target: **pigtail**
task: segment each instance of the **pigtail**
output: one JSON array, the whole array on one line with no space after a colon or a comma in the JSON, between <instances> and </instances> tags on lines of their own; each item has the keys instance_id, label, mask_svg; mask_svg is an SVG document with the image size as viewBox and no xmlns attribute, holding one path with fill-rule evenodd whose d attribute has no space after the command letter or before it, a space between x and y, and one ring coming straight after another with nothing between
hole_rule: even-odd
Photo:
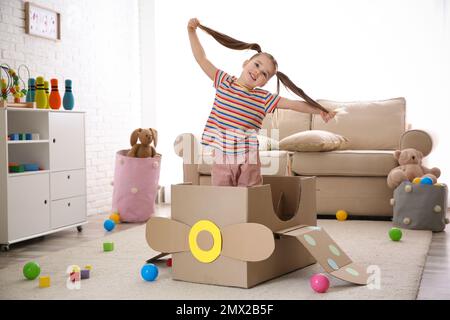
<instances>
[{"instance_id":1,"label":"pigtail","mask_svg":"<svg viewBox=\"0 0 450 320\"><path fill-rule=\"evenodd\" d=\"M214 38L220 43L226 47L230 48L231 49L240 50L251 49L256 51L259 53L262 51L260 46L256 43L249 43L243 42L211 29L202 25L199 25L199 28L203 30L209 34Z\"/></svg>"},{"instance_id":2,"label":"pigtail","mask_svg":"<svg viewBox=\"0 0 450 320\"><path fill-rule=\"evenodd\" d=\"M301 97L309 104L314 107L326 113L330 112L314 100L309 97L309 96L305 94L303 90L295 85L285 74L279 71L277 71L276 75L278 80L277 81L277 93L279 93L280 85L280 81L286 87L292 91L292 92Z\"/></svg>"},{"instance_id":3,"label":"pigtail","mask_svg":"<svg viewBox=\"0 0 450 320\"><path fill-rule=\"evenodd\" d=\"M250 49L259 52L249 60L262 53L260 45L256 43L246 43L228 36L224 34L211 29L202 25L197 26L212 36L217 41L226 47L236 50L241 50ZM308 103L312 106L327 113L330 112L303 92L303 90L298 87L284 74L278 71L277 72L277 93L279 93L280 87L280 81L295 94L301 97ZM270 57L274 64L276 69L278 68L277 62L271 54L263 53Z\"/></svg>"}]
</instances>

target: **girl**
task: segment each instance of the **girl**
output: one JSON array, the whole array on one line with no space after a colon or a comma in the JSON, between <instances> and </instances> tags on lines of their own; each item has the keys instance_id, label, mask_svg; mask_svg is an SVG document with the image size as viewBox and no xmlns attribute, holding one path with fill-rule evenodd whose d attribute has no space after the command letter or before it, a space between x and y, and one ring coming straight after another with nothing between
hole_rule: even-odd
<instances>
[{"instance_id":1,"label":"girl","mask_svg":"<svg viewBox=\"0 0 450 320\"><path fill-rule=\"evenodd\" d=\"M313 100L299 88L284 74L279 71L277 62L273 56L263 51L257 43L248 44L232 38L201 25L195 17L188 22L188 32L193 55L202 69L213 82L216 89L214 104L202 135L202 145L212 147L214 151L214 160L211 173L212 185L219 186L243 186L248 187L262 184L261 167L259 156L257 134L267 113L273 112L276 108L287 109L306 113L319 114L326 123L335 116L336 112L329 111ZM207 58L196 33L197 26L205 31L226 47L239 50L252 49L258 52L243 64L243 69L239 78L233 77L215 67ZM295 100L290 100L279 96L280 81L293 92L303 98L306 102ZM275 74L277 78L277 93L273 94L257 87L263 87Z\"/></svg>"}]
</instances>

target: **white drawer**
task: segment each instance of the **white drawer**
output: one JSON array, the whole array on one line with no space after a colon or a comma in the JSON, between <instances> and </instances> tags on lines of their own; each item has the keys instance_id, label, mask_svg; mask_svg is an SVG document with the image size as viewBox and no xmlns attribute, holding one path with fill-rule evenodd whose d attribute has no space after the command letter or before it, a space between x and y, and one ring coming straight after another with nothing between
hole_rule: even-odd
<instances>
[{"instance_id":1,"label":"white drawer","mask_svg":"<svg viewBox=\"0 0 450 320\"><path fill-rule=\"evenodd\" d=\"M52 230L54 229L73 224L86 221L86 196L76 197L58 200L51 202L51 217L50 221Z\"/></svg>"},{"instance_id":2,"label":"white drawer","mask_svg":"<svg viewBox=\"0 0 450 320\"><path fill-rule=\"evenodd\" d=\"M86 194L86 183L85 170L73 170L69 171L66 171L51 173L50 181L51 191L51 199L54 200L77 196L84 195Z\"/></svg>"}]
</instances>

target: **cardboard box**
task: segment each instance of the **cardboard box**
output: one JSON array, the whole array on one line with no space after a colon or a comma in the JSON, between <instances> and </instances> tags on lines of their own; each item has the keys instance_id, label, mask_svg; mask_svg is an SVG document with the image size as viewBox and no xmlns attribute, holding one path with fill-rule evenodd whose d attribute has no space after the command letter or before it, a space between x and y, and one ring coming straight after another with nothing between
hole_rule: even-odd
<instances>
[{"instance_id":1,"label":"cardboard box","mask_svg":"<svg viewBox=\"0 0 450 320\"><path fill-rule=\"evenodd\" d=\"M150 219L147 224L147 241L154 250L165 253L172 253L172 273L173 279L199 283L249 288L263 282L315 263L316 259L323 265L325 270L342 279L365 285L367 278L360 267L354 264L321 228L316 227L316 186L314 177L265 176L263 185L252 187L221 187L184 184L172 186L171 219L156 217Z\"/></svg>"}]
</instances>

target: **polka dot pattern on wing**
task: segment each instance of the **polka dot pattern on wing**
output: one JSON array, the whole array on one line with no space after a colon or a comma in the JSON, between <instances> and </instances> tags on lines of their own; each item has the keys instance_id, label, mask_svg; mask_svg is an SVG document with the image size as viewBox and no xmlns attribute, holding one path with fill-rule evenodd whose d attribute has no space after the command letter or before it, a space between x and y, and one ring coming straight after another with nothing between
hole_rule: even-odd
<instances>
[{"instance_id":1,"label":"polka dot pattern on wing","mask_svg":"<svg viewBox=\"0 0 450 320\"><path fill-rule=\"evenodd\" d=\"M329 258L327 260L329 266L335 270L338 270L339 268L339 267L335 261L333 259Z\"/></svg>"},{"instance_id":2,"label":"polka dot pattern on wing","mask_svg":"<svg viewBox=\"0 0 450 320\"><path fill-rule=\"evenodd\" d=\"M316 242L312 236L308 235L304 235L304 238L308 243L309 244L312 246L315 246L316 244Z\"/></svg>"},{"instance_id":3,"label":"polka dot pattern on wing","mask_svg":"<svg viewBox=\"0 0 450 320\"><path fill-rule=\"evenodd\" d=\"M329 248L332 253L337 256L340 256L340 252L338 248L337 247L333 245L329 245Z\"/></svg>"},{"instance_id":4,"label":"polka dot pattern on wing","mask_svg":"<svg viewBox=\"0 0 450 320\"><path fill-rule=\"evenodd\" d=\"M356 277L357 276L359 276L359 272L352 268L349 267L345 269L347 273L348 273Z\"/></svg>"}]
</instances>

